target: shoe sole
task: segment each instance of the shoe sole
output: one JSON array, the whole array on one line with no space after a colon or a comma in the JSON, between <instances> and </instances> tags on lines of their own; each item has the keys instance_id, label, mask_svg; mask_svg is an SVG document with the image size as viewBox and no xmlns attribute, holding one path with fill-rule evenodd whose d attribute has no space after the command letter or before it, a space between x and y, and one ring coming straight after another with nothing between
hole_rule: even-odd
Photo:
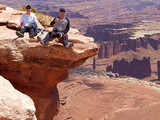
<instances>
[{"instance_id":1,"label":"shoe sole","mask_svg":"<svg viewBox=\"0 0 160 120\"><path fill-rule=\"evenodd\" d=\"M19 37L24 37L24 35L20 34L22 33L16 32L16 35Z\"/></svg>"},{"instance_id":2,"label":"shoe sole","mask_svg":"<svg viewBox=\"0 0 160 120\"><path fill-rule=\"evenodd\" d=\"M69 48L72 48L74 45L74 43L71 43L69 46Z\"/></svg>"},{"instance_id":3,"label":"shoe sole","mask_svg":"<svg viewBox=\"0 0 160 120\"><path fill-rule=\"evenodd\" d=\"M44 45L44 44L41 40L41 39L38 35L37 40L41 42L40 43Z\"/></svg>"},{"instance_id":4,"label":"shoe sole","mask_svg":"<svg viewBox=\"0 0 160 120\"><path fill-rule=\"evenodd\" d=\"M32 38L36 36L37 34L38 33L34 33L32 34L28 37Z\"/></svg>"}]
</instances>

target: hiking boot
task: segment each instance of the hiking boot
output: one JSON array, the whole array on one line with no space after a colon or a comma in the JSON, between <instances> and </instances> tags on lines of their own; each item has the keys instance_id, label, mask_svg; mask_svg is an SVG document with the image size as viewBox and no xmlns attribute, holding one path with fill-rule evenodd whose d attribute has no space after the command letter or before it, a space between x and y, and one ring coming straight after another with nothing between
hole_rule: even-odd
<instances>
[{"instance_id":1,"label":"hiking boot","mask_svg":"<svg viewBox=\"0 0 160 120\"><path fill-rule=\"evenodd\" d=\"M41 42L40 43L44 45L45 44L41 37L37 36L37 40Z\"/></svg>"},{"instance_id":2,"label":"hiking boot","mask_svg":"<svg viewBox=\"0 0 160 120\"><path fill-rule=\"evenodd\" d=\"M19 37L24 37L24 34L23 34L18 31L16 31L16 35Z\"/></svg>"},{"instance_id":3,"label":"hiking boot","mask_svg":"<svg viewBox=\"0 0 160 120\"><path fill-rule=\"evenodd\" d=\"M70 43L68 47L70 48L74 46L74 43L71 43L71 45Z\"/></svg>"},{"instance_id":4,"label":"hiking boot","mask_svg":"<svg viewBox=\"0 0 160 120\"><path fill-rule=\"evenodd\" d=\"M34 33L29 35L29 38L34 38L37 34L37 32Z\"/></svg>"},{"instance_id":5,"label":"hiking boot","mask_svg":"<svg viewBox=\"0 0 160 120\"><path fill-rule=\"evenodd\" d=\"M71 48L74 46L74 43L70 43L72 44L68 44L70 45L65 47L66 49Z\"/></svg>"}]
</instances>

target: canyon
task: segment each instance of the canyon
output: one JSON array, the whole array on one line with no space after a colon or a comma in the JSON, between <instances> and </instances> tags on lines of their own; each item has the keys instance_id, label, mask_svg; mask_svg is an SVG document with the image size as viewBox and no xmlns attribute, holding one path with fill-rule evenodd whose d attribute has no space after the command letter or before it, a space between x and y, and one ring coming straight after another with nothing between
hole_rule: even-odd
<instances>
[{"instance_id":1,"label":"canyon","mask_svg":"<svg viewBox=\"0 0 160 120\"><path fill-rule=\"evenodd\" d=\"M99 52L95 60L96 65L95 66L96 70L103 70L105 71L107 66L111 66L107 69L110 69L112 65L113 67L116 60L120 61L124 58L127 64L135 59L139 60L143 60L144 57L150 58L150 60L149 64L144 66L144 67L151 66L151 76L153 76L149 79L152 81L152 79L157 79L158 77L157 73L158 73L157 65L157 61L159 61L159 55L160 31L159 26L160 28L160 22L150 21L141 21L143 22L127 23L117 23L113 24L95 25L93 27L89 27L85 35L90 36L92 36L99 45ZM134 72L138 72L140 69L138 64L135 64L135 68L137 67ZM119 64L119 71L120 69L123 71L125 65L123 65ZM84 66L90 66L90 63L92 63L92 59ZM122 75L127 75L132 74L127 72L127 73ZM139 77L135 75L134 77Z\"/></svg>"},{"instance_id":2,"label":"canyon","mask_svg":"<svg viewBox=\"0 0 160 120\"><path fill-rule=\"evenodd\" d=\"M159 21L160 19L159 11L160 1L158 0L152 0L148 1L140 0L100 0L99 1L95 0L71 0L67 1L63 0L53 0L55 1L49 0L25 0L27 1L20 0L16 0L12 1L8 0L1 0L0 3L1 4L7 5L14 8L21 8L26 5L29 4L34 8L39 11L47 12L47 13L51 15L53 11L53 13L58 12L58 9L62 7L66 8L67 12L67 13L71 14L69 15L71 23L72 23L71 26L78 29L83 34L85 34L86 30L88 27L92 27L93 25L97 25L109 23L123 23L130 22L128 23L143 21L143 20L150 21ZM74 15L74 18L72 18L72 15Z\"/></svg>"},{"instance_id":3,"label":"canyon","mask_svg":"<svg viewBox=\"0 0 160 120\"><path fill-rule=\"evenodd\" d=\"M100 48L98 56L99 59L105 58L109 58L114 55L116 55L121 52L125 51L126 52L130 50L137 52L138 47L139 48L143 48L148 49L149 44L154 50L158 50L159 48L160 35L160 31L158 28L160 27L160 23L158 22L149 22L146 21L146 22L130 24L115 24L101 25L93 26L93 28L88 28L87 32L86 33L87 36L91 36L96 40L94 41L100 43ZM149 28L152 26L152 29ZM143 34L142 32L143 30Z\"/></svg>"},{"instance_id":4,"label":"canyon","mask_svg":"<svg viewBox=\"0 0 160 120\"><path fill-rule=\"evenodd\" d=\"M131 0L127 1L123 0L119 1L103 0L98 1L96 0L70 0L66 2L63 0L56 1L46 0L29 0L25 1L19 0L12 1L8 0L1 0L0 3L17 8L30 4L37 10L52 16L57 16L59 7L63 7L66 8L68 16L71 22L71 26L77 29L70 28L69 37L69 42L75 43L73 48L66 50L61 43L57 43L58 40L49 43L45 46L43 46L35 39L29 39L27 34L24 38L16 38L15 31L18 29L20 16L24 13L5 6L0 6L0 20L0 75L9 80L16 89L29 96L33 101L31 109L25 113L29 112L32 118L30 119L35 119L35 114L38 120L49 120L53 119L60 120L64 119L71 120L102 120L106 119L113 120L119 118L119 120L132 120L139 119L144 120L148 118L150 119L159 120L160 117L158 113L159 109L159 77L160 79L159 66L156 62L160 60L160 51L159 47L160 39L160 19L159 10L160 0L153 0L147 1L139 0ZM98 53L97 57L91 58L97 54ZM107 73L111 71L116 73ZM98 46L93 42L95 41L98 45ZM39 26L42 27L39 22ZM85 35L80 35L81 33Z\"/></svg>"}]
</instances>

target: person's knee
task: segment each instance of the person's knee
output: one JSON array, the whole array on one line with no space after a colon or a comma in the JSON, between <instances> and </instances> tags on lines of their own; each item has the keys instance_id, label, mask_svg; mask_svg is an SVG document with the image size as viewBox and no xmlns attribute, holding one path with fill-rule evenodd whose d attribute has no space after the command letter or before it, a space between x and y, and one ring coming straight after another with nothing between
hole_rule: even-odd
<instances>
[{"instance_id":1,"label":"person's knee","mask_svg":"<svg viewBox=\"0 0 160 120\"><path fill-rule=\"evenodd\" d=\"M32 28L29 29L29 34L33 34L34 33L34 29Z\"/></svg>"},{"instance_id":2,"label":"person's knee","mask_svg":"<svg viewBox=\"0 0 160 120\"><path fill-rule=\"evenodd\" d=\"M63 36L63 39L66 41L68 41L68 35L67 34Z\"/></svg>"}]
</instances>

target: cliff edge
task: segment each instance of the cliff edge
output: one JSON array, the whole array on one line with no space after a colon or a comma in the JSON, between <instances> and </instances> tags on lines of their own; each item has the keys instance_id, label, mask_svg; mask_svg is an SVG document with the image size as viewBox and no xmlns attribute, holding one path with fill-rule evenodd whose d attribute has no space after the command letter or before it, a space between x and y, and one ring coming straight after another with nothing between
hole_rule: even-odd
<instances>
[{"instance_id":1,"label":"cliff edge","mask_svg":"<svg viewBox=\"0 0 160 120\"><path fill-rule=\"evenodd\" d=\"M46 45L41 45L40 42L35 39L30 39L27 32L23 38L17 38L14 30L18 28L20 17L24 13L5 6L0 6L0 17L2 18L0 21L0 75L9 80L15 88L31 97L35 104L36 110L36 116L38 120L52 120L54 116L58 113L59 101L58 91L56 85L60 82L68 77L68 71L66 70L72 69L78 66L83 64L88 58L93 56L97 54L98 50L98 46L93 42L93 38L86 37L82 35L75 29L71 29L69 33L69 42L73 42L74 46L71 48L65 49L62 44L55 41L51 41ZM39 22L38 27L42 27Z\"/></svg>"}]
</instances>

